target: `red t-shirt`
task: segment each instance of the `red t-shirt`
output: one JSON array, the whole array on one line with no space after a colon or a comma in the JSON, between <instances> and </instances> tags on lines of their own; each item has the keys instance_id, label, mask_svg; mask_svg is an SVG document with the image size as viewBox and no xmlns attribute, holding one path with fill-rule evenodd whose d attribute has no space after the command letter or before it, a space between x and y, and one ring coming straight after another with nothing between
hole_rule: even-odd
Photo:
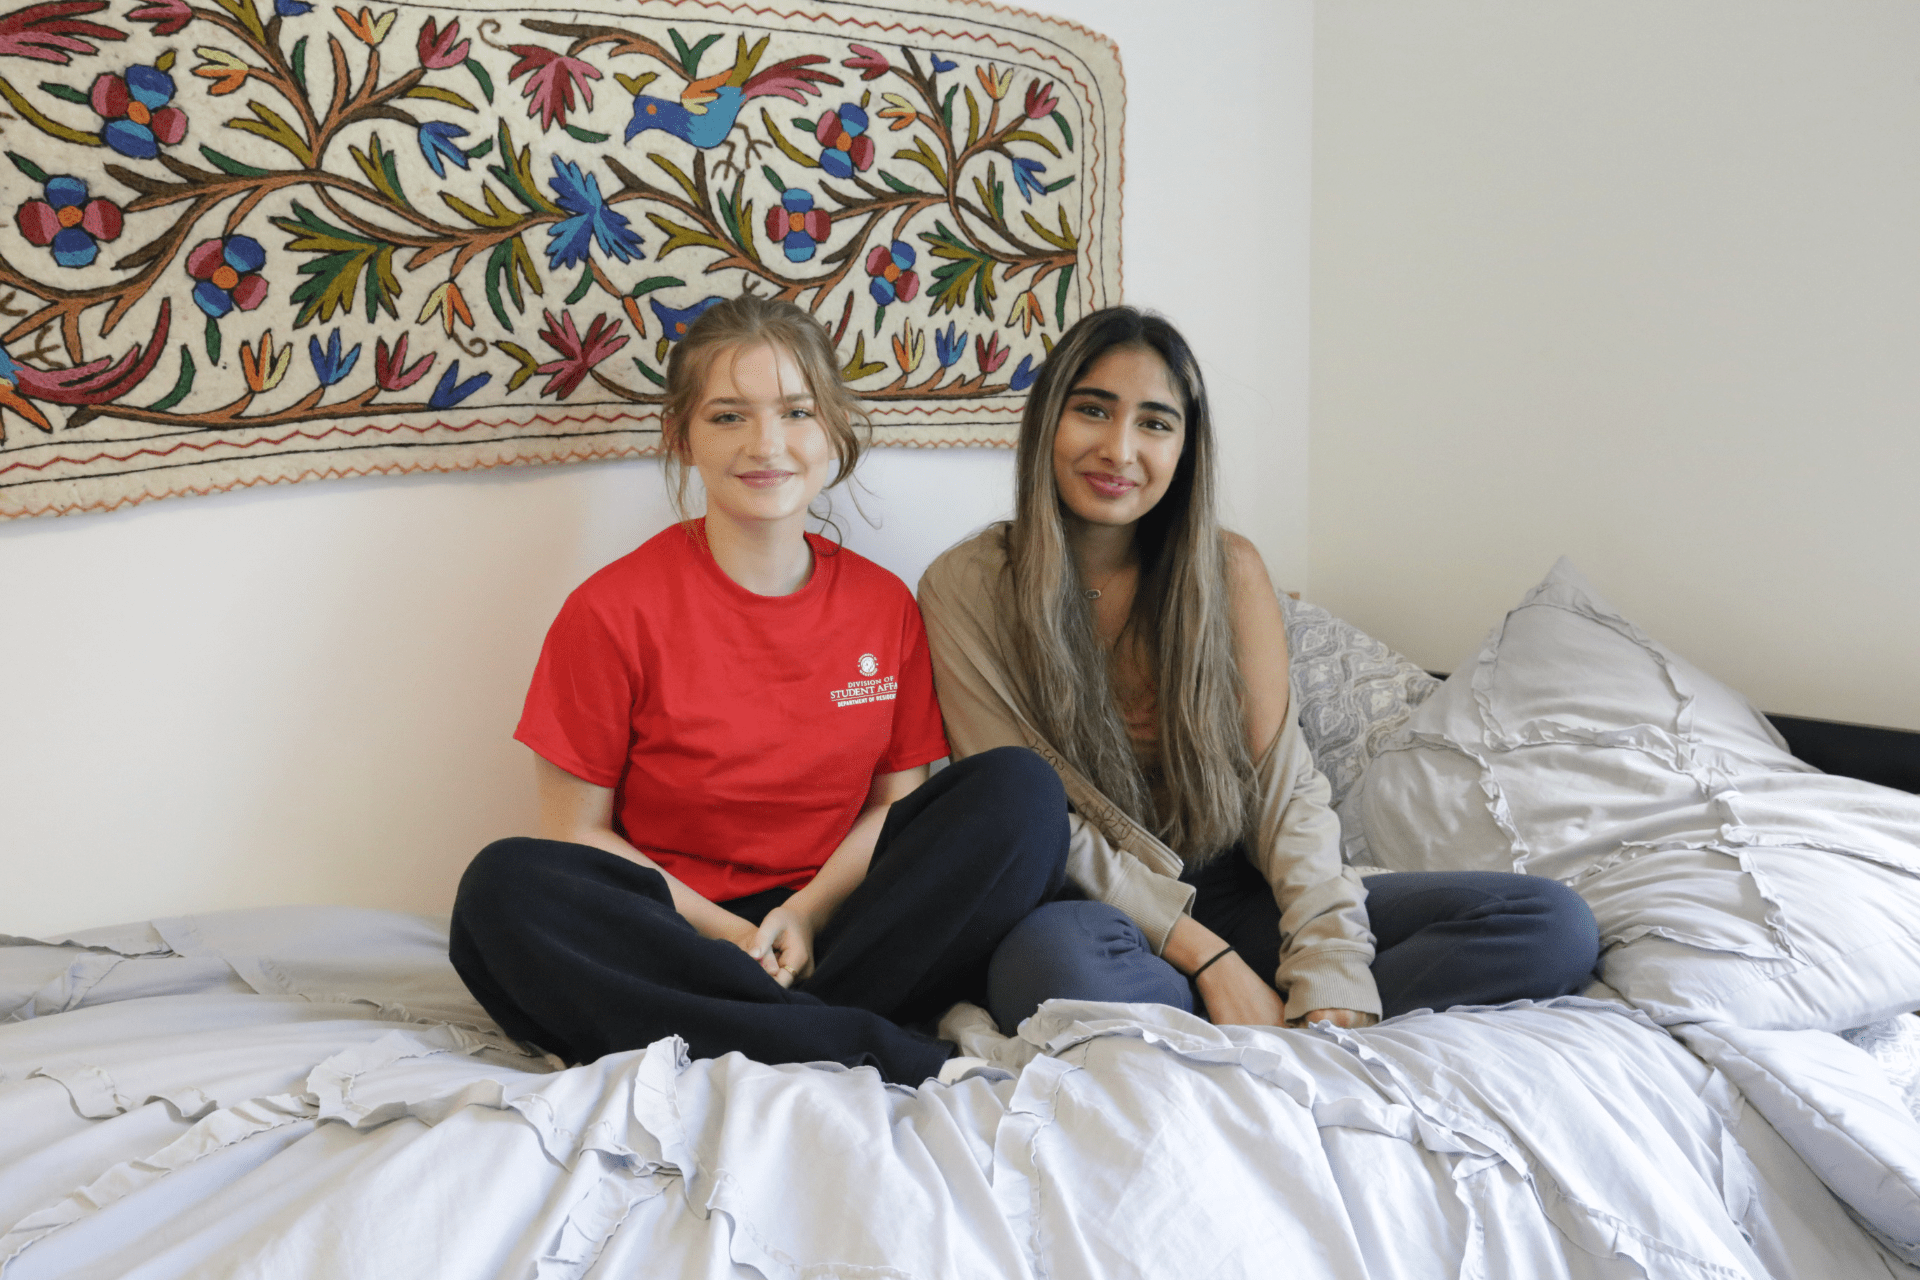
<instances>
[{"instance_id":1,"label":"red t-shirt","mask_svg":"<svg viewBox=\"0 0 1920 1280\"><path fill-rule=\"evenodd\" d=\"M722 901L781 886L798 888L810 881L852 827L876 775L924 765L947 754L923 624L911 593L895 575L810 533L815 568L805 587L785 597L759 596L729 579L704 546L676 524L596 573L570 595L547 634L515 736L551 763L592 784L614 789L614 827L628 842L708 899Z\"/></svg>"}]
</instances>

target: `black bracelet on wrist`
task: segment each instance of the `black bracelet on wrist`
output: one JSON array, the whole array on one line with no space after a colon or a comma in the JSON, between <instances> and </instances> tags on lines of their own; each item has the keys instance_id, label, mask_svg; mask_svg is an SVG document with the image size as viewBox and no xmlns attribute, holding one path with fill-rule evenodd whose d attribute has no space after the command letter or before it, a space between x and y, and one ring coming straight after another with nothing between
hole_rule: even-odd
<instances>
[{"instance_id":1,"label":"black bracelet on wrist","mask_svg":"<svg viewBox=\"0 0 1920 1280\"><path fill-rule=\"evenodd\" d=\"M1234 952L1233 946L1227 946L1196 969L1190 976L1190 980L1197 981L1198 977L1209 967L1227 955Z\"/></svg>"}]
</instances>

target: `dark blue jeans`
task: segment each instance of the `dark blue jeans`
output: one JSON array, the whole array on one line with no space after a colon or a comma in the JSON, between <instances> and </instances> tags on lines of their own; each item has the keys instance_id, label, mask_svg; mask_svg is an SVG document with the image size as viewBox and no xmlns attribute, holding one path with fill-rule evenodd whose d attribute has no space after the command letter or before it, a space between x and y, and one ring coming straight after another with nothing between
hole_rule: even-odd
<instances>
[{"instance_id":1,"label":"dark blue jeans","mask_svg":"<svg viewBox=\"0 0 1920 1280\"><path fill-rule=\"evenodd\" d=\"M459 885L450 932L450 958L468 988L505 1031L575 1063L679 1034L696 1058L736 1051L768 1064L827 1060L877 1067L888 1080L914 1085L937 1072L955 1046L899 1024L935 1020L955 999L984 997L989 959L1010 928L1063 887L1067 828L1064 794L1054 770L1029 750L1009 747L982 753L950 766L889 810L866 877L815 937L815 970L791 989L781 987L738 946L701 936L674 908L665 878L651 868L593 847L528 837L497 841L478 854ZM722 904L756 923L791 892L775 890Z\"/></svg>"},{"instance_id":2,"label":"dark blue jeans","mask_svg":"<svg viewBox=\"0 0 1920 1280\"><path fill-rule=\"evenodd\" d=\"M1597 926L1583 899L1559 882L1532 876L1485 872L1407 872L1366 878L1367 909L1377 948L1372 970L1387 1017L1419 1009L1488 1004L1577 993L1590 983L1599 950ZM1034 912L1010 933L993 957L989 981L990 1012L1008 1035L1047 998L1167 1004L1192 1013L1198 994L1187 979L1153 952L1139 928L1119 910L1101 902L1055 901ZM1191 915L1234 947L1254 971L1271 982L1279 963L1279 910L1269 885L1238 848L1181 877L1197 888Z\"/></svg>"}]
</instances>

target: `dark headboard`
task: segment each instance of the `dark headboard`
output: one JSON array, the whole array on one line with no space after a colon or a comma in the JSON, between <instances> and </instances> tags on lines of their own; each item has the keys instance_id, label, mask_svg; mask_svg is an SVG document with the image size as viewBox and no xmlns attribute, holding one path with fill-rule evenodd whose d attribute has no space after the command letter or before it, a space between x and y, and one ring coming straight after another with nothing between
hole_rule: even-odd
<instances>
[{"instance_id":1,"label":"dark headboard","mask_svg":"<svg viewBox=\"0 0 1920 1280\"><path fill-rule=\"evenodd\" d=\"M1864 725L1770 714L1769 718L1796 757L1828 773L1843 775L1920 794L1920 733Z\"/></svg>"}]
</instances>

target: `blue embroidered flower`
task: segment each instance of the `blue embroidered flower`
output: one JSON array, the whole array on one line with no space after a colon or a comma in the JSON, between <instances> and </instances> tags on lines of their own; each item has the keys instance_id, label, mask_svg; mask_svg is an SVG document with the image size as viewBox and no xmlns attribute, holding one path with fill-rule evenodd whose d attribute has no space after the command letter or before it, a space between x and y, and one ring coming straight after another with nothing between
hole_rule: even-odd
<instances>
[{"instance_id":1,"label":"blue embroidered flower","mask_svg":"<svg viewBox=\"0 0 1920 1280\"><path fill-rule=\"evenodd\" d=\"M1013 176L1018 190L1030 204L1034 195L1045 191L1044 183L1037 176L1044 173L1044 166L1036 160L1022 157L1012 159Z\"/></svg>"},{"instance_id":2,"label":"blue embroidered flower","mask_svg":"<svg viewBox=\"0 0 1920 1280\"><path fill-rule=\"evenodd\" d=\"M942 369L948 368L957 363L966 352L969 334L962 332L956 334L958 322L950 322L943 332L936 328L934 332L936 357Z\"/></svg>"},{"instance_id":3,"label":"blue embroidered flower","mask_svg":"<svg viewBox=\"0 0 1920 1280\"><path fill-rule=\"evenodd\" d=\"M688 308L677 310L665 307L657 298L650 300L650 306L662 324L664 340L670 343L679 341L693 322L709 308L722 300L717 295L700 300Z\"/></svg>"},{"instance_id":4,"label":"blue embroidered flower","mask_svg":"<svg viewBox=\"0 0 1920 1280\"><path fill-rule=\"evenodd\" d=\"M350 374L361 352L361 346L357 344L343 356L340 329L336 328L332 333L324 352L317 336L310 337L309 353L311 362L322 386L333 386Z\"/></svg>"},{"instance_id":5,"label":"blue embroidered flower","mask_svg":"<svg viewBox=\"0 0 1920 1280\"><path fill-rule=\"evenodd\" d=\"M767 212L766 233L769 240L781 245L789 262L803 262L812 258L819 243L827 239L831 232L832 217L826 210L816 209L811 193L798 188L788 188L783 192L780 204Z\"/></svg>"},{"instance_id":6,"label":"blue embroidered flower","mask_svg":"<svg viewBox=\"0 0 1920 1280\"><path fill-rule=\"evenodd\" d=\"M17 210L16 221L23 235L35 246L51 248L54 261L63 268L85 267L96 260L99 242L117 239L124 226L120 208L108 200L90 197L88 182L71 175L49 176L44 185L45 199L28 200Z\"/></svg>"},{"instance_id":7,"label":"blue embroidered flower","mask_svg":"<svg viewBox=\"0 0 1920 1280\"><path fill-rule=\"evenodd\" d=\"M820 158L820 167L831 176L841 179L851 178L856 171L864 171L872 165L876 152L873 140L866 135L869 123L867 112L857 104L847 103L822 114L815 128L815 137L823 148Z\"/></svg>"},{"instance_id":8,"label":"blue embroidered flower","mask_svg":"<svg viewBox=\"0 0 1920 1280\"><path fill-rule=\"evenodd\" d=\"M469 168L469 161L464 151L452 140L466 136L468 131L449 122L429 121L419 125L417 138L420 150L437 177L445 177L444 161L450 161L461 169Z\"/></svg>"},{"instance_id":9,"label":"blue embroidered flower","mask_svg":"<svg viewBox=\"0 0 1920 1280\"><path fill-rule=\"evenodd\" d=\"M549 228L548 260L551 269L574 265L588 258L594 244L623 263L640 254L642 243L625 216L609 208L603 199L595 176L583 173L579 165L554 156L554 176L550 183L556 202L572 216Z\"/></svg>"},{"instance_id":10,"label":"blue embroidered flower","mask_svg":"<svg viewBox=\"0 0 1920 1280\"><path fill-rule=\"evenodd\" d=\"M89 102L105 121L101 135L104 142L117 153L135 159L155 159L161 146L179 143L187 130L187 117L181 109L169 105L177 90L172 76L152 66L138 65L127 68L124 75L110 73L99 76L90 89Z\"/></svg>"},{"instance_id":11,"label":"blue embroidered flower","mask_svg":"<svg viewBox=\"0 0 1920 1280\"><path fill-rule=\"evenodd\" d=\"M195 246L188 254L185 265L190 276L197 282L192 293L195 303L208 316L217 319L237 308L243 311L256 310L270 291L267 281L261 273L266 261L266 251L257 240L243 234L208 239Z\"/></svg>"},{"instance_id":12,"label":"blue embroidered flower","mask_svg":"<svg viewBox=\"0 0 1920 1280\"><path fill-rule=\"evenodd\" d=\"M460 362L456 359L443 373L429 399L429 407L436 410L444 410L456 406L490 382L492 375L488 373L478 374L464 382L459 381Z\"/></svg>"},{"instance_id":13,"label":"blue embroidered flower","mask_svg":"<svg viewBox=\"0 0 1920 1280\"><path fill-rule=\"evenodd\" d=\"M942 58L936 53L929 53L933 68L936 73L954 70L958 66L957 62L947 60Z\"/></svg>"}]
</instances>

